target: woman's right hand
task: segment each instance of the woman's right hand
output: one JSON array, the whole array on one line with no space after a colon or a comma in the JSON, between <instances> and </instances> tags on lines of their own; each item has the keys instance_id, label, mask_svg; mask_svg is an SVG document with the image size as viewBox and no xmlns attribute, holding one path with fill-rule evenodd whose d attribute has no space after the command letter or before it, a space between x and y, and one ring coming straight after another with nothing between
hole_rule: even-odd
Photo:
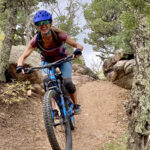
<instances>
[{"instance_id":1,"label":"woman's right hand","mask_svg":"<svg viewBox=\"0 0 150 150\"><path fill-rule=\"evenodd\" d=\"M18 73L22 72L24 75L24 70L23 66L17 66L16 71L16 73Z\"/></svg>"}]
</instances>

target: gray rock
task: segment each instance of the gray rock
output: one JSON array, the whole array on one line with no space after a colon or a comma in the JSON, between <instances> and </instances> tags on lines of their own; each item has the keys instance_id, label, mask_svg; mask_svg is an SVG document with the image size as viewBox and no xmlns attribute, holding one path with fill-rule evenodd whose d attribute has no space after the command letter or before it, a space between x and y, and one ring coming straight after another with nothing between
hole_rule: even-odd
<instances>
[{"instance_id":1,"label":"gray rock","mask_svg":"<svg viewBox=\"0 0 150 150\"><path fill-rule=\"evenodd\" d=\"M123 54L124 53L119 52L119 54L117 54L106 60L104 62L103 66L103 70L104 74L107 79L108 80L119 86L127 89L131 89L132 88L133 74L134 67L135 63L135 60L133 59L125 59L123 58L122 60Z\"/></svg>"},{"instance_id":2,"label":"gray rock","mask_svg":"<svg viewBox=\"0 0 150 150\"><path fill-rule=\"evenodd\" d=\"M16 79L20 81L29 80L34 83L38 83L42 82L42 76L41 71L38 71L28 75L24 75L20 73L21 74L16 74L16 70L17 64L19 58L23 53L26 47L27 46L21 45L17 46L12 46L12 49L10 55L9 63L8 67L8 71L11 77L11 78ZM40 54L38 52L34 51L33 51L31 55L26 59L24 66L27 67L40 66Z\"/></svg>"},{"instance_id":3,"label":"gray rock","mask_svg":"<svg viewBox=\"0 0 150 150\"><path fill-rule=\"evenodd\" d=\"M17 46L12 46L12 48L9 61L11 63L17 63L18 59L23 53L26 48L27 47L23 45L19 45ZM31 66L40 66L40 54L38 52L34 51L33 51L30 56L26 59L25 63Z\"/></svg>"},{"instance_id":4,"label":"gray rock","mask_svg":"<svg viewBox=\"0 0 150 150\"><path fill-rule=\"evenodd\" d=\"M128 61L127 61L124 67L125 73L126 74L132 73L133 71L133 69L135 65L135 61L136 60L132 59Z\"/></svg>"},{"instance_id":5,"label":"gray rock","mask_svg":"<svg viewBox=\"0 0 150 150\"><path fill-rule=\"evenodd\" d=\"M85 66L83 66L79 64L73 64L72 66L73 72L80 73L78 74L86 75L90 77L95 80L99 78L98 77L95 73L91 71L91 69Z\"/></svg>"}]
</instances>

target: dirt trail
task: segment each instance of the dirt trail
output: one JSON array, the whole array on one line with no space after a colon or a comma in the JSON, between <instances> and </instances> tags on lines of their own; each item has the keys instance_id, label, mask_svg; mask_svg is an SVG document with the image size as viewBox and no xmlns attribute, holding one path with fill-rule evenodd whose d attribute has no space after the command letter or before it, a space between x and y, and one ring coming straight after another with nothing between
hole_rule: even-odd
<instances>
[{"instance_id":1,"label":"dirt trail","mask_svg":"<svg viewBox=\"0 0 150 150\"><path fill-rule=\"evenodd\" d=\"M88 82L81 87L79 92L80 93L79 97L81 105L83 110L81 115L77 117L77 128L74 134L73 133L74 141L74 150L98 150L103 146L105 142L110 142L108 141L113 140L119 137L122 137L125 132L126 124L126 119L125 110L123 104L125 101L127 95L126 94L126 90L112 84L112 83L105 81L98 81L100 82L94 81L96 82Z\"/></svg>"},{"instance_id":2,"label":"dirt trail","mask_svg":"<svg viewBox=\"0 0 150 150\"><path fill-rule=\"evenodd\" d=\"M124 134L126 126L125 110L124 109L123 104L128 96L128 91L119 87L114 85L107 81L89 81L84 84L78 86L78 98L82 107L82 112L80 116L76 116L76 128L73 132L73 150L100 150L104 143L121 136ZM7 108L4 104L0 104L0 150L51 150L46 134L44 126L42 110L42 102L39 97L35 97L34 100L27 101L22 104L15 105Z\"/></svg>"}]
</instances>

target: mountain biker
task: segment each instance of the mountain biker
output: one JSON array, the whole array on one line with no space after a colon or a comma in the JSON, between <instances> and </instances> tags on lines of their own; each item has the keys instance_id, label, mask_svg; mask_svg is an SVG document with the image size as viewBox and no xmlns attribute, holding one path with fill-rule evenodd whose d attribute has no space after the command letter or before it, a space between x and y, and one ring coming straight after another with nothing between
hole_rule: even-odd
<instances>
[{"instance_id":1,"label":"mountain biker","mask_svg":"<svg viewBox=\"0 0 150 150\"><path fill-rule=\"evenodd\" d=\"M78 43L71 38L67 33L63 32L54 32L52 25L52 15L48 12L44 10L41 10L37 11L33 18L33 21L36 27L38 32L37 33L30 41L27 46L23 54L19 57L16 71L17 73L22 72L24 75L24 70L23 65L26 58L32 53L35 48L39 48L40 49L41 59L41 64L42 66L60 59L65 57L68 55L64 43L66 43L75 48L77 49L74 52L74 57L76 58L82 54L83 46ZM77 114L81 112L81 110L80 106L77 102L77 95L76 88L72 81L72 66L71 62L65 62L59 66L60 71L61 70L63 78L64 78L64 85L71 97L74 103L74 113ZM48 81L48 68L46 68L42 70L44 86Z\"/></svg>"}]
</instances>

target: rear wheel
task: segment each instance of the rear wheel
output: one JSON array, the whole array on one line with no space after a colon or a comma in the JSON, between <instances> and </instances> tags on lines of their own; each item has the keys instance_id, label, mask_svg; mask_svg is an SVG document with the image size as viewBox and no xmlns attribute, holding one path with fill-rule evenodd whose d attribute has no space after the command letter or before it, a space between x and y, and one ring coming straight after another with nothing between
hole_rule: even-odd
<instances>
[{"instance_id":1,"label":"rear wheel","mask_svg":"<svg viewBox=\"0 0 150 150\"><path fill-rule=\"evenodd\" d=\"M43 101L43 113L45 125L49 141L53 150L72 150L72 137L71 132L70 123L67 118L66 122L64 122L64 116L62 115L62 111L61 111L58 103L56 103L54 99L60 100L59 94L58 96L54 90L50 90L45 93ZM58 114L59 115L55 116L52 110L57 110Z\"/></svg>"}]
</instances>

